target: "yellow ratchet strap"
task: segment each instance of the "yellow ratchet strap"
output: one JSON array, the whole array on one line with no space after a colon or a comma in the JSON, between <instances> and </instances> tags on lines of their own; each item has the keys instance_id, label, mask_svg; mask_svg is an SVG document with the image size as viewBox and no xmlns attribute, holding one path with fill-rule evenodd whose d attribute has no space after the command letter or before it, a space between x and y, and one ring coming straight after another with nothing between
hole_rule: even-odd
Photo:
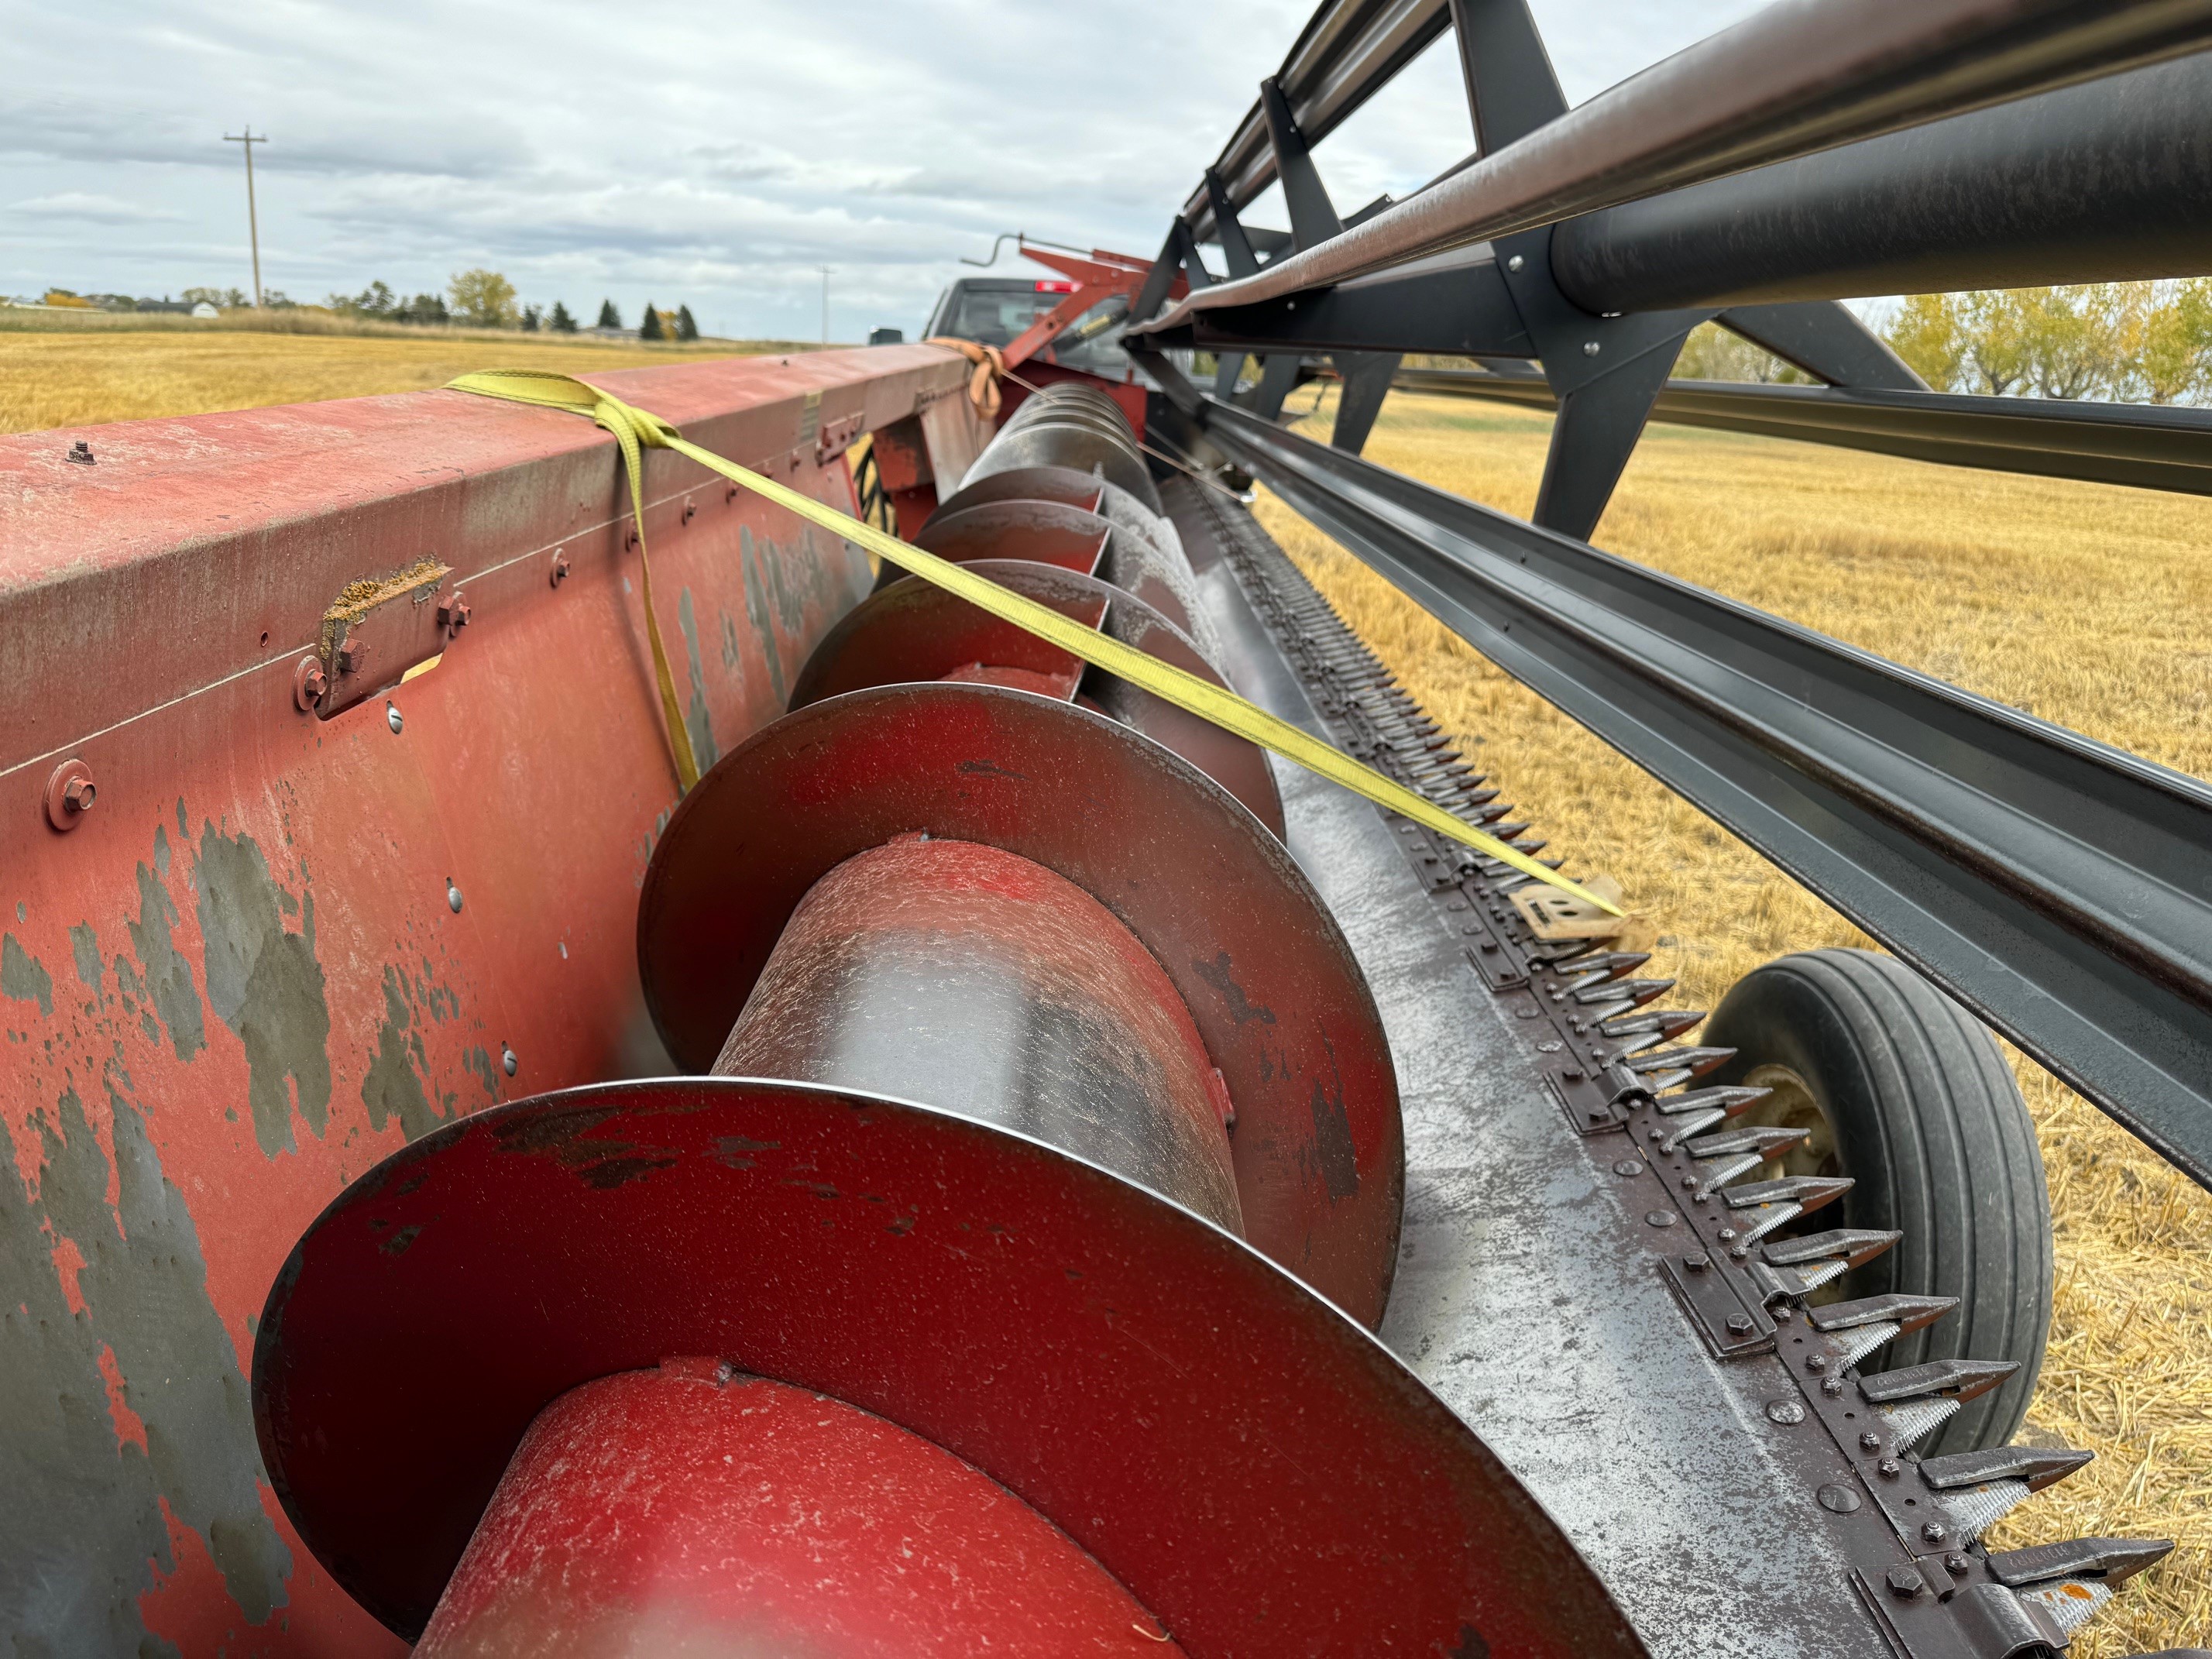
<instances>
[{"instance_id":1,"label":"yellow ratchet strap","mask_svg":"<svg viewBox=\"0 0 2212 1659\"><path fill-rule=\"evenodd\" d=\"M917 549L852 516L689 442L669 423L580 380L544 370L477 371L449 382L450 389L585 415L615 436L623 457L636 524L648 637L678 779L687 792L699 777L654 613L642 521L641 448L672 449L763 498L1073 655L1416 823L1611 914L1622 914L1617 905L1287 722L1220 687L1102 634L965 568Z\"/></svg>"}]
</instances>

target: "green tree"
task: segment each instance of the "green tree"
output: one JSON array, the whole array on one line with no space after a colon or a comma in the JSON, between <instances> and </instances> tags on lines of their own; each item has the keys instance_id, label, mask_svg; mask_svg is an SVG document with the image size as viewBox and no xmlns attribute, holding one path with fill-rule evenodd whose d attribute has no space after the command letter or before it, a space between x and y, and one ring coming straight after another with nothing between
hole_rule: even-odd
<instances>
[{"instance_id":1,"label":"green tree","mask_svg":"<svg viewBox=\"0 0 2212 1659\"><path fill-rule=\"evenodd\" d=\"M1686 339L1673 371L1674 378L1760 383L1802 383L1808 378L1800 371L1753 343L1711 322L1694 329Z\"/></svg>"},{"instance_id":2,"label":"green tree","mask_svg":"<svg viewBox=\"0 0 2212 1659\"><path fill-rule=\"evenodd\" d=\"M2123 294L2120 285L2092 283L2020 292L2015 301L2025 343L2027 376L2041 397L2075 399L2114 392L2121 370Z\"/></svg>"},{"instance_id":3,"label":"green tree","mask_svg":"<svg viewBox=\"0 0 2212 1659\"><path fill-rule=\"evenodd\" d=\"M466 324L481 327L506 328L518 326L520 320L514 287L503 275L481 267L457 273L448 282L452 313Z\"/></svg>"},{"instance_id":4,"label":"green tree","mask_svg":"<svg viewBox=\"0 0 2212 1659\"><path fill-rule=\"evenodd\" d=\"M676 325L676 338L680 341L696 341L699 337L699 330L696 321L687 305L679 307Z\"/></svg>"},{"instance_id":5,"label":"green tree","mask_svg":"<svg viewBox=\"0 0 2212 1659\"><path fill-rule=\"evenodd\" d=\"M2119 392L2159 404L2173 404L2203 394L2212 378L2212 282L2200 276L2178 282L2129 285L2124 298L2119 328Z\"/></svg>"},{"instance_id":6,"label":"green tree","mask_svg":"<svg viewBox=\"0 0 2212 1659\"><path fill-rule=\"evenodd\" d=\"M553 306L546 325L550 332L574 333L578 331L578 325L574 319L567 310L563 302L556 301Z\"/></svg>"},{"instance_id":7,"label":"green tree","mask_svg":"<svg viewBox=\"0 0 2212 1659\"><path fill-rule=\"evenodd\" d=\"M1962 333L1966 343L1961 360L1972 391L1999 397L2014 392L2027 382L2033 369L2037 325L2034 313L2023 295L2014 290L1976 291L1962 296Z\"/></svg>"},{"instance_id":8,"label":"green tree","mask_svg":"<svg viewBox=\"0 0 2212 1659\"><path fill-rule=\"evenodd\" d=\"M522 331L527 332L539 331L543 313L538 306L532 305L523 307L520 325Z\"/></svg>"},{"instance_id":9,"label":"green tree","mask_svg":"<svg viewBox=\"0 0 2212 1659\"><path fill-rule=\"evenodd\" d=\"M1965 345L1960 296L1938 294L1907 296L1886 330L1887 343L1936 391L1956 390L1960 381Z\"/></svg>"},{"instance_id":10,"label":"green tree","mask_svg":"<svg viewBox=\"0 0 2212 1659\"><path fill-rule=\"evenodd\" d=\"M640 338L648 341L662 341L667 337L660 316L651 303L647 302L639 333Z\"/></svg>"},{"instance_id":11,"label":"green tree","mask_svg":"<svg viewBox=\"0 0 2212 1659\"><path fill-rule=\"evenodd\" d=\"M597 327L621 329L622 325L618 311L611 299L604 300L599 313Z\"/></svg>"}]
</instances>

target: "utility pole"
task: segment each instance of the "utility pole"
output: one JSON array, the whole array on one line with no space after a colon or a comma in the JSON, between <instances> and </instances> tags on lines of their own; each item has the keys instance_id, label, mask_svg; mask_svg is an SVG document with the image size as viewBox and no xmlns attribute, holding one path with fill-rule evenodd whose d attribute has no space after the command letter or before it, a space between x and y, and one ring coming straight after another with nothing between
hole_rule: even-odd
<instances>
[{"instance_id":1,"label":"utility pole","mask_svg":"<svg viewBox=\"0 0 2212 1659\"><path fill-rule=\"evenodd\" d=\"M825 349L830 343L830 278L831 272L831 267L824 265L820 267L823 281L822 314L822 345Z\"/></svg>"},{"instance_id":2,"label":"utility pole","mask_svg":"<svg viewBox=\"0 0 2212 1659\"><path fill-rule=\"evenodd\" d=\"M269 142L266 135L252 135L249 122L243 135L224 135L225 142L238 142L244 145L249 207L249 227L252 251L254 301L255 308L260 308L263 304L258 243L258 217L255 205L252 154L252 145Z\"/></svg>"}]
</instances>

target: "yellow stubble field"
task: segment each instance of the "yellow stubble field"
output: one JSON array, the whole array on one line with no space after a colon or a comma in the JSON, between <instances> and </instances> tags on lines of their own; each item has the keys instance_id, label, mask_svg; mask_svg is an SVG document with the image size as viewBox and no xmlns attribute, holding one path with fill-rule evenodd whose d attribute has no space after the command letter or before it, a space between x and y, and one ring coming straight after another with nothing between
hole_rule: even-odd
<instances>
[{"instance_id":1,"label":"yellow stubble field","mask_svg":"<svg viewBox=\"0 0 2212 1659\"><path fill-rule=\"evenodd\" d=\"M1950 468L1749 436L1656 425L1646 434L1593 542L1607 549L2199 777L2212 777L2212 500ZM2100 1659L2207 1640L2212 1626L2212 1199L2023 1056L2010 1054L2039 1132L2055 1215L2057 1286L2051 1345L2030 1420L2031 1437L2095 1450L2097 1462L2019 1508L1989 1539L2001 1548L2079 1535L2172 1536L2181 1546L2166 1563L2133 1582L2069 1650L2074 1659ZM1743 973L1788 951L1874 942L1737 840L1471 649L1264 489L1255 508L1265 526L1381 656L1576 873L1610 872L1661 934L1649 973L1679 978L1670 1006L1709 1009ZM1523 517L1535 501L1550 417L1472 400L1394 393L1364 452L1369 459ZM1334 408L1327 393L1298 429L1325 440Z\"/></svg>"},{"instance_id":2,"label":"yellow stubble field","mask_svg":"<svg viewBox=\"0 0 2212 1659\"><path fill-rule=\"evenodd\" d=\"M1657 426L1646 436L1595 538L1598 544L2199 776L2211 776L2212 501L1936 467L1756 438ZM2005 1547L2076 1534L2170 1534L2182 1548L2130 1587L2073 1647L2076 1659L2101 1659L2205 1638L2212 1612L2212 1200L2028 1062L2014 1056L2042 1139L2057 1223L2058 1284L2052 1346L2030 1424L2034 1435L2096 1450L2096 1464L2022 1507L1990 1540ZM1650 969L1682 981L1679 1006L1710 1007L1741 973L1787 951L1870 941L1735 839L1480 657L1264 491L1257 510L1270 531L1577 872L1611 872L1662 934ZM574 372L778 346L658 345L446 331L274 332L192 327L64 329L0 327L0 432L421 389L483 367L535 366ZM1541 467L1548 417L1472 402L1395 394L1366 452L1382 464L1517 514L1530 510ZM1304 428L1324 437L1332 410L1325 398Z\"/></svg>"}]
</instances>

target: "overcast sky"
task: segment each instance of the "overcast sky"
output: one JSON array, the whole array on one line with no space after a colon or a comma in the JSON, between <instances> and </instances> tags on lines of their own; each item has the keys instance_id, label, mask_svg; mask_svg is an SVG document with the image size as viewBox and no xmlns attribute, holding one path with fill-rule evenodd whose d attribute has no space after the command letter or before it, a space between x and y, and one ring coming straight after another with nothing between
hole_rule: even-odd
<instances>
[{"instance_id":1,"label":"overcast sky","mask_svg":"<svg viewBox=\"0 0 2212 1659\"><path fill-rule=\"evenodd\" d=\"M255 152L264 283L301 301L360 289L375 277L405 293L442 289L451 272L481 264L506 272L528 301L562 300L586 321L607 296L634 322L642 304L689 304L709 333L807 338L818 333L822 264L830 265L831 333L844 341L880 325L918 330L938 290L1003 231L1147 253L1311 8L1279 0L1125 0L1110 9L1026 0L928 5L740 0L735 4L424 3L422 0L0 0L9 52L0 68L0 292L35 295L49 286L158 295L198 285L250 288L241 146L222 141L250 122L271 142ZM1340 210L1413 187L1472 146L1448 40L1322 147L1317 160ZM1747 0L1534 0L1562 81L1576 102L1754 9ZM1270 202L1251 221L1280 223Z\"/></svg>"}]
</instances>

